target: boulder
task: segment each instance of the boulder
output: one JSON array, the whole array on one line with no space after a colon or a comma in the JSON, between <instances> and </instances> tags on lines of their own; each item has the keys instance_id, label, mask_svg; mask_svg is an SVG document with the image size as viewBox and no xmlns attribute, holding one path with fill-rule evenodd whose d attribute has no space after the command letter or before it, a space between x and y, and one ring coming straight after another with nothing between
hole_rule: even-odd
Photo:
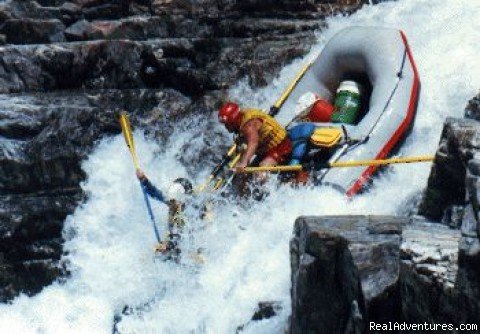
<instances>
[{"instance_id":1,"label":"boulder","mask_svg":"<svg viewBox=\"0 0 480 334\"><path fill-rule=\"evenodd\" d=\"M464 212L461 218L461 227L462 237L460 245L460 252L466 257L471 257L476 258L480 253L480 224L479 220L480 210L480 200L479 196L480 186L480 154L478 153L468 162L466 176L466 206L463 208Z\"/></svg>"},{"instance_id":2,"label":"boulder","mask_svg":"<svg viewBox=\"0 0 480 334\"><path fill-rule=\"evenodd\" d=\"M465 204L465 187L466 167L468 162L480 146L480 123L470 119L463 119L447 118L441 136L439 147L436 153L435 158L422 201L419 207L419 213L433 220L440 220L448 207Z\"/></svg>"},{"instance_id":3,"label":"boulder","mask_svg":"<svg viewBox=\"0 0 480 334\"><path fill-rule=\"evenodd\" d=\"M277 315L282 311L283 307L282 303L273 301L268 301L266 302L259 302L257 307L250 321L244 324L237 327L236 333L241 333L249 328L254 322L263 320L271 318Z\"/></svg>"},{"instance_id":4,"label":"boulder","mask_svg":"<svg viewBox=\"0 0 480 334\"><path fill-rule=\"evenodd\" d=\"M408 223L408 218L373 216L324 216L322 217L300 217L296 220L293 239L291 243L292 302L291 333L365 333L369 321L379 321L395 320L399 318L400 303L398 288L401 231L403 226Z\"/></svg>"},{"instance_id":5,"label":"boulder","mask_svg":"<svg viewBox=\"0 0 480 334\"><path fill-rule=\"evenodd\" d=\"M103 0L102 3L96 6L89 7L87 8L83 8L82 13L85 18L89 20L93 20L104 19L114 20L122 18L125 14L125 10L126 10L125 6L118 2L111 1L111 3L103 3Z\"/></svg>"},{"instance_id":6,"label":"boulder","mask_svg":"<svg viewBox=\"0 0 480 334\"><path fill-rule=\"evenodd\" d=\"M474 120L480 121L480 93L473 98L469 101L467 106L465 110L465 118L476 119Z\"/></svg>"},{"instance_id":7,"label":"boulder","mask_svg":"<svg viewBox=\"0 0 480 334\"><path fill-rule=\"evenodd\" d=\"M6 93L53 90L58 89L74 89L85 88L94 89L117 88L140 88L145 87L141 71L144 64L144 60L152 54L149 45L123 40L121 41L96 41L78 44L42 45L34 45L23 47L10 46L0 49L0 56L4 60L0 65L0 93Z\"/></svg>"},{"instance_id":8,"label":"boulder","mask_svg":"<svg viewBox=\"0 0 480 334\"><path fill-rule=\"evenodd\" d=\"M419 212L436 221L443 217L442 221L450 228L433 223L419 223L404 230L404 242L402 246L402 263L401 272L403 313L405 318L413 322L450 323L456 325L468 323L476 323L480 317L480 270L480 227L479 218L480 202L479 198L480 180L480 151L479 95L468 102L465 112L466 119L448 118L445 122L440 144Z\"/></svg>"},{"instance_id":9,"label":"boulder","mask_svg":"<svg viewBox=\"0 0 480 334\"><path fill-rule=\"evenodd\" d=\"M79 15L81 12L81 7L78 5L74 3L70 2L64 2L60 7L61 12L66 14L73 15Z\"/></svg>"},{"instance_id":10,"label":"boulder","mask_svg":"<svg viewBox=\"0 0 480 334\"><path fill-rule=\"evenodd\" d=\"M178 121L187 115L191 101L177 92L170 90L152 90L118 91L113 90L96 93L72 94L66 93L19 96L12 109L8 95L0 99L0 106L4 105L0 112L0 136L5 139L0 140L0 188L7 193L26 193L50 189L76 187L85 176L79 163L89 155L95 141L105 136L121 133L114 112L124 108L132 112L132 121L135 126L141 126L153 135L165 139L173 132L173 121ZM150 125L153 121L155 126Z\"/></svg>"},{"instance_id":11,"label":"boulder","mask_svg":"<svg viewBox=\"0 0 480 334\"><path fill-rule=\"evenodd\" d=\"M173 28L169 25L172 19L165 16L162 17L156 16L154 17L135 17L112 21L94 21L90 22L85 20L81 20L72 25L66 30L65 34L69 40L76 41L102 39L116 39L145 40L155 38L163 38L170 37Z\"/></svg>"},{"instance_id":12,"label":"boulder","mask_svg":"<svg viewBox=\"0 0 480 334\"><path fill-rule=\"evenodd\" d=\"M49 19L45 20L35 19L8 19L3 25L0 30L0 32L6 36L6 42L12 44L29 44L52 43L65 41L64 31L66 26L58 19Z\"/></svg>"},{"instance_id":13,"label":"boulder","mask_svg":"<svg viewBox=\"0 0 480 334\"><path fill-rule=\"evenodd\" d=\"M450 323L456 325L471 323L477 323L480 316L480 292L479 285L478 256L474 259L459 252L459 242L462 236L459 230L449 228L440 224L417 220L411 225L406 227L403 233L402 253L402 261L400 275L403 317L410 323L435 323L439 324Z\"/></svg>"},{"instance_id":14,"label":"boulder","mask_svg":"<svg viewBox=\"0 0 480 334\"><path fill-rule=\"evenodd\" d=\"M291 242L292 288L292 313L290 327L291 333L365 333L375 331L370 325L401 322L424 324L441 324L450 323L456 326L469 323L476 323L480 317L480 257L478 252L469 252L462 248L462 241L465 237L460 230L430 221L420 216L408 217L380 216L322 216L318 217L299 217L295 224L294 237Z\"/></svg>"},{"instance_id":15,"label":"boulder","mask_svg":"<svg viewBox=\"0 0 480 334\"><path fill-rule=\"evenodd\" d=\"M69 41L81 41L88 40L105 39L114 29L120 25L118 22L112 21L99 22L93 23L86 20L80 20L66 29L65 31L65 35Z\"/></svg>"},{"instance_id":16,"label":"boulder","mask_svg":"<svg viewBox=\"0 0 480 334\"><path fill-rule=\"evenodd\" d=\"M55 7L43 6L36 1L32 0L13 0L11 1L6 1L0 4L0 17L4 18L15 19L36 19L40 20L55 19L62 20L62 15L61 11L59 7Z\"/></svg>"},{"instance_id":17,"label":"boulder","mask_svg":"<svg viewBox=\"0 0 480 334\"><path fill-rule=\"evenodd\" d=\"M64 272L59 262L62 252L62 233L63 221L67 214L71 213L83 196L79 188L75 188L34 194L0 195L0 302L5 302L21 292L31 295L40 291L45 286L50 284Z\"/></svg>"}]
</instances>

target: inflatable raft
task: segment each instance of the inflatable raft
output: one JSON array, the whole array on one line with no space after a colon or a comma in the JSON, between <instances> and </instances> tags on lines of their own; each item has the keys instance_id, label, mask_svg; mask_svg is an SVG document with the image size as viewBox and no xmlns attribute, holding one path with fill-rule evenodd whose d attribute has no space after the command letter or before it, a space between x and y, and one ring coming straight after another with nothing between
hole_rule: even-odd
<instances>
[{"instance_id":1,"label":"inflatable raft","mask_svg":"<svg viewBox=\"0 0 480 334\"><path fill-rule=\"evenodd\" d=\"M414 120L420 89L420 82L414 60L404 33L396 29L373 27L350 27L339 32L329 41L321 53L299 80L279 110L278 119L283 123L293 118L296 105L301 96L307 92L312 92L333 104L335 93L341 82L351 80L360 83L364 88L365 102L357 124L327 123L316 123L320 127L335 127L342 128L343 138L328 157L328 162L338 162L356 160L383 159L388 156L406 135ZM374 166L363 167L324 169L317 171L313 177L316 184L329 185L352 197L364 187L378 167Z\"/></svg>"}]
</instances>

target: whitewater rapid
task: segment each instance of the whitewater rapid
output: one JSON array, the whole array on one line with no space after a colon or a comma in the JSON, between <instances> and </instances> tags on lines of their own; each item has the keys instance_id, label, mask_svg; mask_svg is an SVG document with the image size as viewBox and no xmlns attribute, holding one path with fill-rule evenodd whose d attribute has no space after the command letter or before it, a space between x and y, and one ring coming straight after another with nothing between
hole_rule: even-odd
<instances>
[{"instance_id":1,"label":"whitewater rapid","mask_svg":"<svg viewBox=\"0 0 480 334\"><path fill-rule=\"evenodd\" d=\"M45 334L64 333L112 333L115 315L123 315L116 323L116 330L123 333L234 333L238 326L246 324L242 333L281 333L286 325L290 309L290 278L289 243L295 218L300 215L343 214L395 214L404 211L409 201L425 187L431 165L423 164L391 167L376 179L370 191L349 201L331 190L306 189L294 190L287 187L274 191L265 201L244 207L233 204L217 207L215 220L209 223L197 219L194 213L190 212L190 227L196 234L183 240L185 249L203 248L206 263L198 267L186 257L181 265L153 260L152 251L155 240L132 164L122 138L118 136L101 141L83 167L88 177L82 185L89 198L65 222L64 234L66 238L64 262L71 271L71 278L53 284L34 297L20 296L10 304L0 305L0 332ZM319 53L326 41L342 28L355 25L375 25L401 28L407 35L420 75L422 90L414 129L399 152L403 155L431 154L435 151L444 119L448 116L461 117L467 101L477 93L480 86L480 68L475 65L480 52L478 10L478 2L469 0L406 0L365 7L350 17L335 17L328 20L329 28L318 35L318 42L307 56L285 67L270 86L253 92L244 81L233 89L230 94L244 104L268 108L300 68ZM155 185L165 190L173 178L187 175L187 171L178 161L177 153L184 143L191 141L192 133L179 131L166 145L165 150L159 150L158 143L145 140L139 131L134 134L142 166ZM248 323L258 302L270 300L281 301L284 310L276 317L255 323ZM165 221L167 209L159 203L154 203L155 213L160 221ZM197 178L199 183L207 173L206 169ZM194 145L200 145L202 141L197 138Z\"/></svg>"}]
</instances>

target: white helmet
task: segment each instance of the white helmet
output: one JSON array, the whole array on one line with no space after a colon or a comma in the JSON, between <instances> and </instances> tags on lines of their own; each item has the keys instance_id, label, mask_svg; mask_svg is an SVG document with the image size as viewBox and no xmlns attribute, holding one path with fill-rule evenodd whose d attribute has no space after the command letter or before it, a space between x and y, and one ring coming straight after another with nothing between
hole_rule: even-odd
<instances>
[{"instance_id":1,"label":"white helmet","mask_svg":"<svg viewBox=\"0 0 480 334\"><path fill-rule=\"evenodd\" d=\"M186 195L188 195L192 194L193 190L193 189L192 185L190 181L184 178L178 178L173 181L173 182L169 187L167 191L168 200L169 199L174 199L178 201L184 201L186 197Z\"/></svg>"},{"instance_id":2,"label":"white helmet","mask_svg":"<svg viewBox=\"0 0 480 334\"><path fill-rule=\"evenodd\" d=\"M295 106L294 112L297 117L306 112L304 111L308 112L311 107L318 98L318 97L315 93L311 92L308 92L300 96Z\"/></svg>"}]
</instances>

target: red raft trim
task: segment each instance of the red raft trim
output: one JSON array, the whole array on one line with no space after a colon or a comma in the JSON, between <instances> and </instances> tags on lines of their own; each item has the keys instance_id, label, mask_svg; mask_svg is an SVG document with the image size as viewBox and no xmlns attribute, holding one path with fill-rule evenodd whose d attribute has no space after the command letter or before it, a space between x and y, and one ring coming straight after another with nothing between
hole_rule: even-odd
<instances>
[{"instance_id":1,"label":"red raft trim","mask_svg":"<svg viewBox=\"0 0 480 334\"><path fill-rule=\"evenodd\" d=\"M384 159L395 146L402 137L408 128L414 118L420 83L416 66L406 37L403 31L400 30L401 37L405 45L408 58L413 70L414 74L413 86L412 86L407 115L388 142L384 146L374 159ZM362 174L358 180L354 184L346 193L347 197L351 197L359 192L367 181L377 169L379 166L369 166Z\"/></svg>"}]
</instances>

